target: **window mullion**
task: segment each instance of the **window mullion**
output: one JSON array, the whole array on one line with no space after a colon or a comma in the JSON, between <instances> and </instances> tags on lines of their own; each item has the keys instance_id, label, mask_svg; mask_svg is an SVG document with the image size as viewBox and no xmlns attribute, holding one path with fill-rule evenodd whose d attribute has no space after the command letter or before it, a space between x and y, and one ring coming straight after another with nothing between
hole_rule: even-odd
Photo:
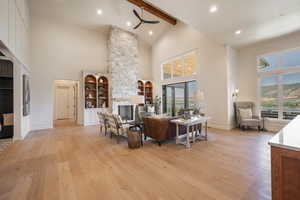
<instances>
[{"instance_id":1,"label":"window mullion","mask_svg":"<svg viewBox=\"0 0 300 200\"><path fill-rule=\"evenodd\" d=\"M283 86L282 84L283 82L281 73L279 76L278 74L278 97L279 113L278 118L281 119L283 119Z\"/></svg>"}]
</instances>

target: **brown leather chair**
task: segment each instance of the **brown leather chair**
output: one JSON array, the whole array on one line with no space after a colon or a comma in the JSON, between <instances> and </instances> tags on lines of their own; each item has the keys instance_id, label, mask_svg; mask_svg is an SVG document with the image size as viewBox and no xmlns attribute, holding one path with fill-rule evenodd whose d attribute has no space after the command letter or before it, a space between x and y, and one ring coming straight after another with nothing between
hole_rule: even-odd
<instances>
[{"instance_id":1,"label":"brown leather chair","mask_svg":"<svg viewBox=\"0 0 300 200\"><path fill-rule=\"evenodd\" d=\"M155 139L158 143L160 146L163 141L176 137L176 126L175 124L170 122L172 119L176 119L176 117L145 117L143 118L144 126L144 132L145 138L148 137ZM179 135L186 134L186 130L185 127L180 126L179 129Z\"/></svg>"}]
</instances>

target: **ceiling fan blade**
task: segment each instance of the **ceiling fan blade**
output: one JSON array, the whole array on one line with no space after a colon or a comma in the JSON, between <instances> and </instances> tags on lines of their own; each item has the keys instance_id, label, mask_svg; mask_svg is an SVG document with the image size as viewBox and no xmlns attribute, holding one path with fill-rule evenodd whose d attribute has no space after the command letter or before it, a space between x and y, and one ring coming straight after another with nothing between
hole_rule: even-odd
<instances>
[{"instance_id":1,"label":"ceiling fan blade","mask_svg":"<svg viewBox=\"0 0 300 200\"><path fill-rule=\"evenodd\" d=\"M141 21L140 23L136 25L133 29L137 29L143 22Z\"/></svg>"},{"instance_id":2,"label":"ceiling fan blade","mask_svg":"<svg viewBox=\"0 0 300 200\"><path fill-rule=\"evenodd\" d=\"M159 21L152 21L146 20L142 20L144 24L145 23L152 24L157 24L161 22Z\"/></svg>"},{"instance_id":3,"label":"ceiling fan blade","mask_svg":"<svg viewBox=\"0 0 300 200\"><path fill-rule=\"evenodd\" d=\"M133 10L133 12L138 19L142 21L142 19L139 15L136 10Z\"/></svg>"}]
</instances>

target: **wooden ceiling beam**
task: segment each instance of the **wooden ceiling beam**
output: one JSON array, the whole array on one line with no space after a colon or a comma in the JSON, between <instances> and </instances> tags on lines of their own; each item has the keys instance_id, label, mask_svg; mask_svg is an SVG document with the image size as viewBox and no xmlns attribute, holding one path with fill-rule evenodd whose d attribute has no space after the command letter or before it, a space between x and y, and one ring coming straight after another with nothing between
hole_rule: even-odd
<instances>
[{"instance_id":1,"label":"wooden ceiling beam","mask_svg":"<svg viewBox=\"0 0 300 200\"><path fill-rule=\"evenodd\" d=\"M142 0L127 0L131 3L141 8L141 7L145 10L154 15L160 18L173 25L176 25L178 20L164 12L148 3Z\"/></svg>"}]
</instances>

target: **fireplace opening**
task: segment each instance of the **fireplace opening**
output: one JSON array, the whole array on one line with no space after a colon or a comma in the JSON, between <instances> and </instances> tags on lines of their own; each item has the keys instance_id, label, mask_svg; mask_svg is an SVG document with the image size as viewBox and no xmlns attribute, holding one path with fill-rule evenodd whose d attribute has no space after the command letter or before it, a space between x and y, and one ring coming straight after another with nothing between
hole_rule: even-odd
<instances>
[{"instance_id":1,"label":"fireplace opening","mask_svg":"<svg viewBox=\"0 0 300 200\"><path fill-rule=\"evenodd\" d=\"M133 105L119 105L118 108L118 113L124 121L125 120L133 120Z\"/></svg>"}]
</instances>

